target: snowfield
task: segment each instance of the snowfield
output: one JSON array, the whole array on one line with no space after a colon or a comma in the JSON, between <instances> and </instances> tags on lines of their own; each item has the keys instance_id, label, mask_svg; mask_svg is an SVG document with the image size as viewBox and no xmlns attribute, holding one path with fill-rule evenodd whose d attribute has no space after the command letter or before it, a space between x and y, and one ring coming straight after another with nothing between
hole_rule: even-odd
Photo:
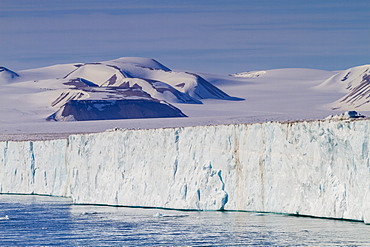
<instances>
[{"instance_id":1,"label":"snowfield","mask_svg":"<svg viewBox=\"0 0 370 247\"><path fill-rule=\"evenodd\" d=\"M337 72L308 69L280 69L238 73L228 76L207 74L199 72L172 70L153 59L125 57L105 62L67 64L14 72L9 68L0 68L0 116L0 130L5 139L24 134L38 134L46 136L55 133L80 133L99 132L113 128L154 128L243 123L251 123L271 121L322 119L330 115L335 115L351 110L359 111L366 116L370 110L368 86L370 65L365 65Z\"/></svg>"}]
</instances>

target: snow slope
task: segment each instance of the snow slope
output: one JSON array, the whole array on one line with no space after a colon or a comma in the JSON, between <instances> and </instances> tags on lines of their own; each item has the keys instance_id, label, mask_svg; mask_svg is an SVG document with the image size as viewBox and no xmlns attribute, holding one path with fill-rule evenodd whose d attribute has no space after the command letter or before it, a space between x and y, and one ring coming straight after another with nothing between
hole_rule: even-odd
<instances>
[{"instance_id":1,"label":"snow slope","mask_svg":"<svg viewBox=\"0 0 370 247\"><path fill-rule=\"evenodd\" d=\"M370 120L344 121L327 120L283 123L273 122L250 124L207 126L141 130L112 130L96 134L72 135L66 139L39 141L0 141L0 193L32 193L72 197L74 203L102 204L204 210L241 210L271 212L357 220L370 223Z\"/></svg>"},{"instance_id":2,"label":"snow slope","mask_svg":"<svg viewBox=\"0 0 370 247\"><path fill-rule=\"evenodd\" d=\"M15 78L20 76L16 73L4 67L0 67L0 85L3 84L5 84L10 82Z\"/></svg>"},{"instance_id":3,"label":"snow slope","mask_svg":"<svg viewBox=\"0 0 370 247\"><path fill-rule=\"evenodd\" d=\"M334 109L349 110L360 110L369 111L370 95L370 65L363 65L346 70L338 73L329 78L317 87L321 89L336 90L345 93L343 97L332 103L328 105Z\"/></svg>"}]
</instances>

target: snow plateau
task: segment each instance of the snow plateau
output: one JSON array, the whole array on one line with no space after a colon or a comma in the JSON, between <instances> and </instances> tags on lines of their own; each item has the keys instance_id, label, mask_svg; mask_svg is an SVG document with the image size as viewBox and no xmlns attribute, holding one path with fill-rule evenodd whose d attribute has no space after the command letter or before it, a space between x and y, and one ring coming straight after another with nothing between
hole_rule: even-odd
<instances>
[{"instance_id":1,"label":"snow plateau","mask_svg":"<svg viewBox=\"0 0 370 247\"><path fill-rule=\"evenodd\" d=\"M370 120L345 121L327 120L284 123L272 122L249 124L207 126L138 130L113 130L100 133L72 135L65 139L41 141L0 141L0 193L12 193L41 194L72 197L74 203L173 208L178 209L213 210L239 210L269 212L358 220L370 223Z\"/></svg>"}]
</instances>

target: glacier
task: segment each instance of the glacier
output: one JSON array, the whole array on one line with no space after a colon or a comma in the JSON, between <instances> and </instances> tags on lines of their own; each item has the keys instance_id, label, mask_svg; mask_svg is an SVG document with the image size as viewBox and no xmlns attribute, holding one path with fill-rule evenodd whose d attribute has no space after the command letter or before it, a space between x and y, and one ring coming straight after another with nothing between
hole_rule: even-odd
<instances>
[{"instance_id":1,"label":"glacier","mask_svg":"<svg viewBox=\"0 0 370 247\"><path fill-rule=\"evenodd\" d=\"M235 210L279 213L354 220L370 223L370 120L328 120L286 122L276 122L150 129L114 129L99 133L87 134L74 134L65 139L37 141L0 141L0 193L38 194L71 197L75 204L94 204L167 208L172 209L203 210Z\"/></svg>"}]
</instances>

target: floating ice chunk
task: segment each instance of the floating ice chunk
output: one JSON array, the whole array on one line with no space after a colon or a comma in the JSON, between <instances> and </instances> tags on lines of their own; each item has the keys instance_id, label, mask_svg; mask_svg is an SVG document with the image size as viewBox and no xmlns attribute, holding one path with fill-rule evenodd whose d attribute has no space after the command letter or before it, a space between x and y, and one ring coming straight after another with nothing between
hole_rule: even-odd
<instances>
[{"instance_id":1,"label":"floating ice chunk","mask_svg":"<svg viewBox=\"0 0 370 247\"><path fill-rule=\"evenodd\" d=\"M0 217L0 220L9 220L10 219L8 215L5 215L5 217Z\"/></svg>"},{"instance_id":2,"label":"floating ice chunk","mask_svg":"<svg viewBox=\"0 0 370 247\"><path fill-rule=\"evenodd\" d=\"M190 215L180 214L165 214L157 213L152 216L156 218L169 217L187 217Z\"/></svg>"},{"instance_id":3,"label":"floating ice chunk","mask_svg":"<svg viewBox=\"0 0 370 247\"><path fill-rule=\"evenodd\" d=\"M86 211L88 212L84 212L83 215L94 215L99 213L96 212L92 212Z\"/></svg>"},{"instance_id":4,"label":"floating ice chunk","mask_svg":"<svg viewBox=\"0 0 370 247\"><path fill-rule=\"evenodd\" d=\"M254 213L250 214L250 216L265 216L265 214L263 213Z\"/></svg>"}]
</instances>

